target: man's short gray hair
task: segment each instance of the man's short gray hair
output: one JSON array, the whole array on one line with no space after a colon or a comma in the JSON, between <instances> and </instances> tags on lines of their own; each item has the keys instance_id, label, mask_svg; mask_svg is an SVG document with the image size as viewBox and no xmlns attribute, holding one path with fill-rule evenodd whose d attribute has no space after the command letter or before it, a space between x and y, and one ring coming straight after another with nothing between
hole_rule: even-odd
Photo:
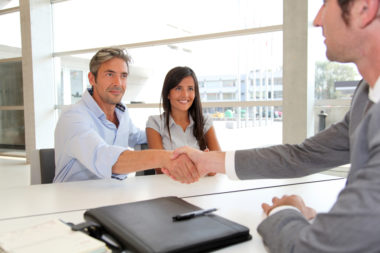
<instances>
[{"instance_id":1,"label":"man's short gray hair","mask_svg":"<svg viewBox=\"0 0 380 253\"><path fill-rule=\"evenodd\" d=\"M94 75L96 80L99 67L105 62L112 59L113 58L119 58L123 60L124 60L127 65L128 69L128 73L129 71L129 63L131 62L131 58L125 50L118 48L103 48L98 51L92 58L89 65L90 72Z\"/></svg>"}]
</instances>

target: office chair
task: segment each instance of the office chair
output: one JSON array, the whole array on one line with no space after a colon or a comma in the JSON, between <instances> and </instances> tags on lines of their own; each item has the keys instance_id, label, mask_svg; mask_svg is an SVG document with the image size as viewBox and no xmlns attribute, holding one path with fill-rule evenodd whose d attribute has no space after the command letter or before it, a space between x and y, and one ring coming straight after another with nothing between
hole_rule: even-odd
<instances>
[{"instance_id":1,"label":"office chair","mask_svg":"<svg viewBox=\"0 0 380 253\"><path fill-rule=\"evenodd\" d=\"M40 149L39 152L40 163L41 179L41 184L43 184L52 183L55 175L55 155L54 148L50 148L48 149Z\"/></svg>"}]
</instances>

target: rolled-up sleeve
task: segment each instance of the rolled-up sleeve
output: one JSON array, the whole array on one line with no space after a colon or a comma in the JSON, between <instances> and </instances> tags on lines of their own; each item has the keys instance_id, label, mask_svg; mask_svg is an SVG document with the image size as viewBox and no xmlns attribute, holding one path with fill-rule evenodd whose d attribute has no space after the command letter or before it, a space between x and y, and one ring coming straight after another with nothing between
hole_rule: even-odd
<instances>
[{"instance_id":1,"label":"rolled-up sleeve","mask_svg":"<svg viewBox=\"0 0 380 253\"><path fill-rule=\"evenodd\" d=\"M68 150L68 154L74 158L76 158L79 162L96 175L101 178L110 178L112 174L112 167L118 159L121 153L127 149L125 147L110 145L104 142L104 141L94 130L90 130L79 134L70 140L67 146ZM87 143L84 147L83 143Z\"/></svg>"},{"instance_id":2,"label":"rolled-up sleeve","mask_svg":"<svg viewBox=\"0 0 380 253\"><path fill-rule=\"evenodd\" d=\"M100 134L106 135L104 131L115 131L111 129L101 129L93 122L92 115L86 114L81 111L71 110L67 112L63 112L57 124L55 135L56 172L55 182L59 182L107 178L111 178L112 174L112 167L118 159L121 153L128 149L126 147L108 144Z\"/></svg>"}]
</instances>

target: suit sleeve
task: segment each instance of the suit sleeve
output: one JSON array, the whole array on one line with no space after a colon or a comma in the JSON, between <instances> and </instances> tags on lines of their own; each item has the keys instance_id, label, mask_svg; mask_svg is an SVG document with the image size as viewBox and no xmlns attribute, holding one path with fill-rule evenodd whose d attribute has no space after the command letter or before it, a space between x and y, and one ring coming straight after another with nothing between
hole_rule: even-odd
<instances>
[{"instance_id":1,"label":"suit sleeve","mask_svg":"<svg viewBox=\"0 0 380 253\"><path fill-rule=\"evenodd\" d=\"M349 111L342 121L334 125L312 137L305 140L302 144L296 145L279 145L266 148L260 148L236 151L235 158L235 163L236 173L239 179L279 178L300 177L321 171L330 168L349 163L350 154L349 151L349 133L348 129L349 123Z\"/></svg>"},{"instance_id":2,"label":"suit sleeve","mask_svg":"<svg viewBox=\"0 0 380 253\"><path fill-rule=\"evenodd\" d=\"M355 133L355 144L354 149L361 149L361 153L353 151L354 157L346 186L339 195L338 200L329 212L318 215L311 225L298 213L292 210L283 210L265 219L258 227L258 231L271 252L376 252L380 252L380 242L379 238L380 232L380 134L379 130L380 120L380 106L372 112L360 126Z\"/></svg>"}]
</instances>

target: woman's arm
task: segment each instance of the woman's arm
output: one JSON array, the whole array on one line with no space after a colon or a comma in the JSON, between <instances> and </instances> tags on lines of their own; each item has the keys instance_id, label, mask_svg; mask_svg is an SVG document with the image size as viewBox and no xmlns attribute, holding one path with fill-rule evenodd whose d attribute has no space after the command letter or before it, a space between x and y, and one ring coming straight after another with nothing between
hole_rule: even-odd
<instances>
[{"instance_id":1,"label":"woman's arm","mask_svg":"<svg viewBox=\"0 0 380 253\"><path fill-rule=\"evenodd\" d=\"M148 144L149 149L164 149L162 142L162 138L160 134L155 130L152 128L146 128L146 132Z\"/></svg>"},{"instance_id":2,"label":"woman's arm","mask_svg":"<svg viewBox=\"0 0 380 253\"><path fill-rule=\"evenodd\" d=\"M205 135L206 142L207 148L211 151L221 151L221 149L216 136L215 130L213 126L212 125Z\"/></svg>"}]
</instances>

